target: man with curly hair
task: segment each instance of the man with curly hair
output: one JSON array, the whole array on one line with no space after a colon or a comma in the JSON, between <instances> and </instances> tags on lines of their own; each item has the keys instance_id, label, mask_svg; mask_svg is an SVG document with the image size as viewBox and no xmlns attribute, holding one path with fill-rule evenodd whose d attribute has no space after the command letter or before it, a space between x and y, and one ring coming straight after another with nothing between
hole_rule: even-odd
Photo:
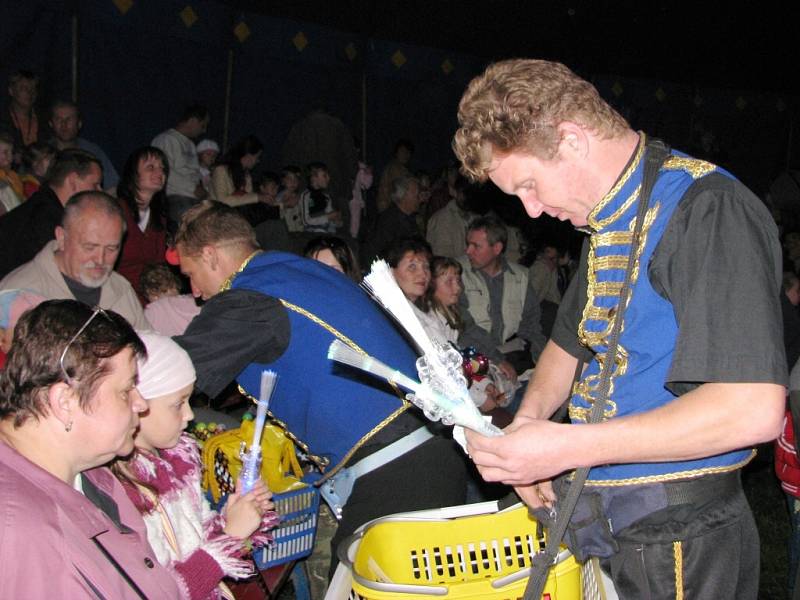
<instances>
[{"instance_id":1,"label":"man with curly hair","mask_svg":"<svg viewBox=\"0 0 800 600\"><path fill-rule=\"evenodd\" d=\"M477 181L491 180L505 193L518 196L531 218L546 214L588 230L580 267L561 304L551 338L542 353L516 418L502 437L488 438L469 432L469 451L485 479L510 483L532 508L559 506L573 469L591 467L578 507L592 505L598 518L581 530L574 517L567 537L578 557L593 557L613 580L620 598L676 598L688 593L697 598L756 598L758 590L759 537L739 479L740 468L753 457L752 446L775 438L781 429L787 378L780 319L781 259L776 227L761 201L724 169L667 148L635 130L588 83L561 64L538 60L511 60L494 64L470 83L460 103L454 146L465 174ZM635 260L608 394L599 423L587 424L594 403L631 252ZM656 176L640 237L632 235L648 156L655 151L666 155ZM568 397L571 424L547 420Z\"/></svg>"}]
</instances>

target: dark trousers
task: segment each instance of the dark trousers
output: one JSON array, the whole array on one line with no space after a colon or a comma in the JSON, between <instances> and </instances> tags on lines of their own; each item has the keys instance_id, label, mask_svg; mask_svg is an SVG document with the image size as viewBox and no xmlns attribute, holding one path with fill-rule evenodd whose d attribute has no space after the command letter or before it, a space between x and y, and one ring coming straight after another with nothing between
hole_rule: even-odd
<instances>
[{"instance_id":1,"label":"dark trousers","mask_svg":"<svg viewBox=\"0 0 800 600\"><path fill-rule=\"evenodd\" d=\"M758 597L759 577L759 538L754 519L740 485L738 490L722 498L714 499L699 505L687 504L671 506L650 515L617 533L615 537L620 546L619 553L609 558L600 560L601 567L613 580L620 600L683 599L719 599L754 600Z\"/></svg>"},{"instance_id":2,"label":"dark trousers","mask_svg":"<svg viewBox=\"0 0 800 600\"><path fill-rule=\"evenodd\" d=\"M329 580L339 562L336 552L339 545L345 538L353 534L358 527L373 519L395 513L451 506L464 504L466 491L466 467L459 448L452 439L436 436L417 448L356 480L351 495L343 508L342 517L331 543L331 566L329 574Z\"/></svg>"}]
</instances>

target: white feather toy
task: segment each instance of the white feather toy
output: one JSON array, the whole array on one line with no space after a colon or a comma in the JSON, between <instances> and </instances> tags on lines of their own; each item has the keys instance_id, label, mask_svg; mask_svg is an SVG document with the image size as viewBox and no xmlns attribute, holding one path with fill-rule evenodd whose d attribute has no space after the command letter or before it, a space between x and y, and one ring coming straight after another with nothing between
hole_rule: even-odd
<instances>
[{"instance_id":1,"label":"white feather toy","mask_svg":"<svg viewBox=\"0 0 800 600\"><path fill-rule=\"evenodd\" d=\"M417 346L422 355L417 361L417 371L422 383L417 382L375 359L360 353L335 340L329 350L329 358L345 363L391 381L413 393L409 399L422 409L426 416L433 421L441 419L444 424L456 424L489 435L502 435L501 431L484 419L470 398L463 373L461 355L455 348L438 344L430 339L409 302L398 285L388 264L381 259L373 263L370 273L365 277L362 286L378 303L382 305L409 335Z\"/></svg>"}]
</instances>

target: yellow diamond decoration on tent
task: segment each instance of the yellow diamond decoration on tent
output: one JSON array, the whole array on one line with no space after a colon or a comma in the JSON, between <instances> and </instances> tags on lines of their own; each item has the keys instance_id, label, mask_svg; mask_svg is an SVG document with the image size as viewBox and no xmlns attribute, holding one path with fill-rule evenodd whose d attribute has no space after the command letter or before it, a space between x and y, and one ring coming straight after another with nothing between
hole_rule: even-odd
<instances>
[{"instance_id":1,"label":"yellow diamond decoration on tent","mask_svg":"<svg viewBox=\"0 0 800 600\"><path fill-rule=\"evenodd\" d=\"M655 95L656 99L660 102L664 102L666 98L666 94L663 89L660 87L656 90Z\"/></svg>"},{"instance_id":2,"label":"yellow diamond decoration on tent","mask_svg":"<svg viewBox=\"0 0 800 600\"><path fill-rule=\"evenodd\" d=\"M300 30L292 39L293 44L298 52L302 52L308 44L308 40L304 33Z\"/></svg>"},{"instance_id":3,"label":"yellow diamond decoration on tent","mask_svg":"<svg viewBox=\"0 0 800 600\"><path fill-rule=\"evenodd\" d=\"M448 59L445 59L441 66L442 71L446 74L448 75L454 70L454 66L452 62Z\"/></svg>"},{"instance_id":4,"label":"yellow diamond decoration on tent","mask_svg":"<svg viewBox=\"0 0 800 600\"><path fill-rule=\"evenodd\" d=\"M739 96L736 101L736 106L740 111L745 109L747 105L747 100L741 96Z\"/></svg>"},{"instance_id":5,"label":"yellow diamond decoration on tent","mask_svg":"<svg viewBox=\"0 0 800 600\"><path fill-rule=\"evenodd\" d=\"M133 5L133 0L113 0L114 4L120 12L123 15L127 13Z\"/></svg>"},{"instance_id":6,"label":"yellow diamond decoration on tent","mask_svg":"<svg viewBox=\"0 0 800 600\"><path fill-rule=\"evenodd\" d=\"M401 68L407 61L407 60L403 53L399 49L392 55L391 59L392 63L398 68Z\"/></svg>"},{"instance_id":7,"label":"yellow diamond decoration on tent","mask_svg":"<svg viewBox=\"0 0 800 600\"><path fill-rule=\"evenodd\" d=\"M353 42L349 42L345 48L345 54L351 62L356 58L357 54L357 50Z\"/></svg>"},{"instance_id":8,"label":"yellow diamond decoration on tent","mask_svg":"<svg viewBox=\"0 0 800 600\"><path fill-rule=\"evenodd\" d=\"M610 90L618 97L622 95L624 91L623 87L619 81L616 81Z\"/></svg>"},{"instance_id":9,"label":"yellow diamond decoration on tent","mask_svg":"<svg viewBox=\"0 0 800 600\"><path fill-rule=\"evenodd\" d=\"M189 4L178 14L186 27L189 28L198 20L198 16L194 10Z\"/></svg>"},{"instance_id":10,"label":"yellow diamond decoration on tent","mask_svg":"<svg viewBox=\"0 0 800 600\"><path fill-rule=\"evenodd\" d=\"M247 24L243 22L239 22L236 26L233 31L234 35L241 44L251 35L251 31Z\"/></svg>"}]
</instances>

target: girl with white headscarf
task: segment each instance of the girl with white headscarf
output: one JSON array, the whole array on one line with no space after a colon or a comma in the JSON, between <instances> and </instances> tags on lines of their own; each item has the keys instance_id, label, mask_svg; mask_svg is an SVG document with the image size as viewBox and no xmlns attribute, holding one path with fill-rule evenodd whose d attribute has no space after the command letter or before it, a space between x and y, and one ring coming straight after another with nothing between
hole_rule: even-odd
<instances>
[{"instance_id":1,"label":"girl with white headscarf","mask_svg":"<svg viewBox=\"0 0 800 600\"><path fill-rule=\"evenodd\" d=\"M247 540L261 545L271 540L263 531L277 523L270 494L261 481L248 495L231 494L221 515L211 510L201 490L201 462L196 442L182 431L194 416L188 402L197 376L187 353L169 337L147 332L139 334L147 347L147 360L139 360L139 377L138 390L147 403L149 409L140 416L140 426L134 440L136 450L127 460L117 462L114 469L132 501L141 512L147 526L148 539L160 563L168 567L191 598L224 598L231 594L221 582L222 577L244 578L253 574L252 562L242 558Z\"/></svg>"}]
</instances>

